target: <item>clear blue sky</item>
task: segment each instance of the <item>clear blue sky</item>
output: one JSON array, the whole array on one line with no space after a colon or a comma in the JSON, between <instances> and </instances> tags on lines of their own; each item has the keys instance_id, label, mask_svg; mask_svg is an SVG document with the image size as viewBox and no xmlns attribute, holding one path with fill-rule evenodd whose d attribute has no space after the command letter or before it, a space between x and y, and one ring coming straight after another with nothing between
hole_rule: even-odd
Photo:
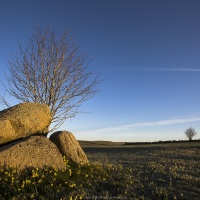
<instances>
[{"instance_id":1,"label":"clear blue sky","mask_svg":"<svg viewBox=\"0 0 200 200\"><path fill-rule=\"evenodd\" d=\"M82 105L81 110L89 112L89 114L82 114L67 122L59 129L71 131L78 139L87 140L137 141L149 141L186 139L183 131L192 125L199 133L195 138L200 138L200 0L170 0L166 1L156 0L76 0L5 0L0 2L0 69L1 80L4 81L2 72L7 69L7 59L12 51L16 51L19 42L26 43L26 38L31 35L37 25L43 27L50 25L54 26L57 32L61 32L67 27L72 29L73 34L83 51L91 51L92 61L90 65L91 70L101 73L105 80L101 85L101 92L96 96ZM0 93L4 92L1 86Z\"/></svg>"}]
</instances>

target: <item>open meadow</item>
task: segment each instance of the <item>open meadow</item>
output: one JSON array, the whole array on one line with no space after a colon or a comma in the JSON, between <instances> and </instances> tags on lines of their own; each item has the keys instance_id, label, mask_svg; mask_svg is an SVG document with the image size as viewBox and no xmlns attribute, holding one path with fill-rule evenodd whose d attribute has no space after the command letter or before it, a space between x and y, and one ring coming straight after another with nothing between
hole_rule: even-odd
<instances>
[{"instance_id":1,"label":"open meadow","mask_svg":"<svg viewBox=\"0 0 200 200\"><path fill-rule=\"evenodd\" d=\"M120 174L124 172L124 177L126 177L124 181L124 188L126 188L124 195L124 199L128 198L135 199L175 199L200 200L200 142L187 142L185 143L158 144L136 145L120 145L116 146L102 145L99 143L97 146L88 144L82 144L83 148L88 157L91 162L96 162L100 164L114 166L117 168L116 173Z\"/></svg>"},{"instance_id":2,"label":"open meadow","mask_svg":"<svg viewBox=\"0 0 200 200\"><path fill-rule=\"evenodd\" d=\"M86 165L76 164L63 157L66 167L65 169L59 170L55 167L45 167L44 169L36 168L27 168L22 171L18 171L10 166L6 166L0 169L0 200L24 200L28 199L39 200L67 200L90 199L96 200L103 199L151 200L180 200L200 200L200 142L190 142L154 144L126 145L123 143L101 142L88 142L80 141L81 146L87 155L90 162Z\"/></svg>"}]
</instances>

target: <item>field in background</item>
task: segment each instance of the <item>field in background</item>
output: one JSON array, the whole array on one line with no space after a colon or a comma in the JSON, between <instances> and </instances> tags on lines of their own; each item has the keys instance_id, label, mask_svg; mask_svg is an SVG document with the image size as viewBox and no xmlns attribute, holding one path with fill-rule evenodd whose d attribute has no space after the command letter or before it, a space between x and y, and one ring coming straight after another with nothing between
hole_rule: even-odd
<instances>
[{"instance_id":1,"label":"field in background","mask_svg":"<svg viewBox=\"0 0 200 200\"><path fill-rule=\"evenodd\" d=\"M184 140L177 141L175 140L169 141L165 141L149 142L120 142L104 141L88 141L78 140L80 145L83 147L99 147L104 146L102 147L111 146L116 146L114 147L120 146L124 146L129 145L129 146L146 145L159 145L172 144L181 145L185 144L188 145L192 143L200 143L200 140L190 140L192 141Z\"/></svg>"},{"instance_id":2,"label":"field in background","mask_svg":"<svg viewBox=\"0 0 200 200\"><path fill-rule=\"evenodd\" d=\"M79 145L80 143L81 147L86 147L91 146L89 147L104 146L118 146L125 145L125 142L118 142L104 141L87 141L79 140Z\"/></svg>"},{"instance_id":3,"label":"field in background","mask_svg":"<svg viewBox=\"0 0 200 200\"><path fill-rule=\"evenodd\" d=\"M127 145L114 143L110 142L100 141L98 142L80 142L90 161L99 163L104 165L114 165L129 173L129 181L132 186L129 193L132 193L135 198L148 199L177 199L200 200L200 142L188 142L170 143Z\"/></svg>"}]
</instances>

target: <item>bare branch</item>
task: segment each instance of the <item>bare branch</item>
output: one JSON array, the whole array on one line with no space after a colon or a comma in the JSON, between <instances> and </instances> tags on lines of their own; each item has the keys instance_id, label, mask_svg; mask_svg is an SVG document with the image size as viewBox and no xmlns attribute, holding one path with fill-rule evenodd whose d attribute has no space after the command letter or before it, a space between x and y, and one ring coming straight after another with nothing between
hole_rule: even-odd
<instances>
[{"instance_id":1,"label":"bare branch","mask_svg":"<svg viewBox=\"0 0 200 200\"><path fill-rule=\"evenodd\" d=\"M7 107L7 108L11 106L10 105L9 103L5 98L5 93L2 97L2 95L0 95L0 104L1 104Z\"/></svg>"},{"instance_id":2,"label":"bare branch","mask_svg":"<svg viewBox=\"0 0 200 200\"><path fill-rule=\"evenodd\" d=\"M79 112L78 109L83 102L92 97L98 92L97 86L100 82L100 76L89 71L88 66L89 62L88 55L80 52L80 48L76 44L72 38L70 31L65 31L59 38L51 28L47 28L43 31L38 27L35 32L25 46L19 45L19 51L14 54L9 61L9 66L10 76L6 77L8 84L6 91L21 102L35 102L47 104L50 107L52 116L52 122L55 123L54 130L64 123L66 119L74 117Z\"/></svg>"}]
</instances>

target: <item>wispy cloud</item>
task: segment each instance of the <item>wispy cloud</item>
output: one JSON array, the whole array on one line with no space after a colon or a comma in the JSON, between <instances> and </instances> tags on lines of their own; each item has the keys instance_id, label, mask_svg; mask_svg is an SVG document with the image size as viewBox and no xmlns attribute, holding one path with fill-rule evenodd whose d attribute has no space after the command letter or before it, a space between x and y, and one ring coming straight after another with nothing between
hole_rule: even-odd
<instances>
[{"instance_id":1,"label":"wispy cloud","mask_svg":"<svg viewBox=\"0 0 200 200\"><path fill-rule=\"evenodd\" d=\"M196 68L142 68L126 67L117 67L113 68L110 69L114 70L125 71L135 70L139 71L152 72L200 72L200 69Z\"/></svg>"},{"instance_id":2,"label":"wispy cloud","mask_svg":"<svg viewBox=\"0 0 200 200\"><path fill-rule=\"evenodd\" d=\"M140 69L143 71L156 72L200 72L200 69L194 68L149 68L151 69L145 68Z\"/></svg>"},{"instance_id":3,"label":"wispy cloud","mask_svg":"<svg viewBox=\"0 0 200 200\"><path fill-rule=\"evenodd\" d=\"M83 132L93 132L97 133L108 132L126 131L132 129L130 128L141 127L146 127L159 126L163 126L175 124L179 124L193 122L200 121L200 117L195 117L191 118L181 118L173 119L163 120L153 121L147 122L149 121L139 122L128 124L123 125L108 127L104 128L92 129L94 130L80 131Z\"/></svg>"}]
</instances>

